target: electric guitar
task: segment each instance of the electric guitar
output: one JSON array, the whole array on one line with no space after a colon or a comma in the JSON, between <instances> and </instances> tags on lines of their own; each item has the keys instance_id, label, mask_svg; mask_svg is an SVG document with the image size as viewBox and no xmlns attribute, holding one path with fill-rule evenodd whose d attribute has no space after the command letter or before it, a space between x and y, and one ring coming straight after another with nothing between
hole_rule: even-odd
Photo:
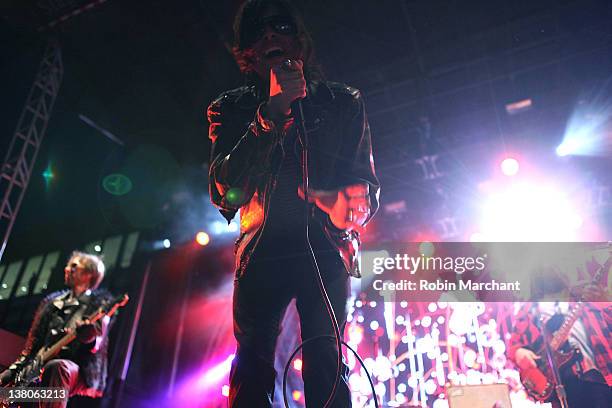
<instances>
[{"instance_id":1,"label":"electric guitar","mask_svg":"<svg viewBox=\"0 0 612 408\"><path fill-rule=\"evenodd\" d=\"M543 344L535 353L542 358L536 360L536 367L532 367L525 369L519 369L520 379L528 394L539 402L550 402L554 388L554 382L551 368L546 360L546 352ZM585 304L580 301L573 304L568 311L562 323L554 333L548 338L542 340L549 342L551 352L557 366L561 372L561 370L580 360L582 356L580 352L577 348L572 348L568 351L559 350L567 340L574 324L581 314ZM604 265L599 268L593 277L592 284L596 284L600 283L603 274L608 272L612 264L612 256L610 256ZM548 324L553 322L553 317L546 323L548 331L552 333Z\"/></svg>"},{"instance_id":2,"label":"electric guitar","mask_svg":"<svg viewBox=\"0 0 612 408\"><path fill-rule=\"evenodd\" d=\"M58 340L52 345L42 348L36 353L35 357L22 366L16 373L12 382L3 388L14 387L24 387L36 382L40 378L44 365L58 354L65 347L73 341L76 337L76 330L72 329L67 329L65 335ZM88 317L83 320L88 320L92 324L106 316L112 317L120 307L125 306L129 299L128 294L123 294L104 304Z\"/></svg>"}]
</instances>

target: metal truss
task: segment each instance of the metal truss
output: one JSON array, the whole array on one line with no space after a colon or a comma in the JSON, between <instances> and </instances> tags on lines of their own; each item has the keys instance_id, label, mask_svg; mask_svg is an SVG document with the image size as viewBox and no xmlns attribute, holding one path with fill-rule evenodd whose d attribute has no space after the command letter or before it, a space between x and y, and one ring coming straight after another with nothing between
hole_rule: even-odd
<instances>
[{"instance_id":1,"label":"metal truss","mask_svg":"<svg viewBox=\"0 0 612 408\"><path fill-rule=\"evenodd\" d=\"M2 239L0 250L0 261L2 258L13 226L30 179L33 167L49 121L54 103L59 90L63 74L63 67L60 47L58 42L54 40L49 40L38 71L11 141L0 172L0 195L2 199L0 206L0 232Z\"/></svg>"}]
</instances>

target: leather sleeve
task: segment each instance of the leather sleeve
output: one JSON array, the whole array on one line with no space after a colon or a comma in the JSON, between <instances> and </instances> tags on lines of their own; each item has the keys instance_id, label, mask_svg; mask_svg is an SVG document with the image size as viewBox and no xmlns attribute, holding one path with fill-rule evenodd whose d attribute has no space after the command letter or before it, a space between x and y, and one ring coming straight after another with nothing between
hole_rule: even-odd
<instances>
[{"instance_id":1,"label":"leather sleeve","mask_svg":"<svg viewBox=\"0 0 612 408\"><path fill-rule=\"evenodd\" d=\"M528 302L523 304L514 319L514 324L508 344L507 353L506 351L507 358L516 363L515 358L515 353L518 348L526 348L535 351L532 346L541 338L541 334L534 322L534 317L531 311L534 303Z\"/></svg>"},{"instance_id":2,"label":"leather sleeve","mask_svg":"<svg viewBox=\"0 0 612 408\"><path fill-rule=\"evenodd\" d=\"M26 361L34 357L38 350L43 347L44 339L49 321L49 315L47 312L47 307L50 303L51 297L46 297L39 305L35 313L33 321L27 336L24 348L17 359L9 368L13 370L17 368Z\"/></svg>"},{"instance_id":3,"label":"leather sleeve","mask_svg":"<svg viewBox=\"0 0 612 408\"><path fill-rule=\"evenodd\" d=\"M339 165L339 175L344 185L349 185L366 182L369 186L370 212L366 224L376 212L379 206L380 183L376 175L372 150L372 145L370 127L368 121L363 98L360 92L354 88L350 88L352 97L352 107L349 118L344 139L343 151L341 157L348 161Z\"/></svg>"},{"instance_id":4,"label":"leather sleeve","mask_svg":"<svg viewBox=\"0 0 612 408\"><path fill-rule=\"evenodd\" d=\"M211 200L221 211L224 216L229 222L238 210L251 199L264 174L269 170L271 163L271 155L279 139L280 132L275 129L264 129L257 119L257 113L246 131L240 127L241 121L232 118L232 108L230 98L223 96L216 100L208 107L207 113L209 124L209 137L212 143L209 172L209 189Z\"/></svg>"}]
</instances>

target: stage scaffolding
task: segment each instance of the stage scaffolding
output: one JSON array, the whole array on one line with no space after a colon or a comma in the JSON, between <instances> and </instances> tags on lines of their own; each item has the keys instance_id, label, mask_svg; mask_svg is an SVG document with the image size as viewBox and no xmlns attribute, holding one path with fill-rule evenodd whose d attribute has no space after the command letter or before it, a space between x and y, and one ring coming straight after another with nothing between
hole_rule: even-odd
<instances>
[{"instance_id":1,"label":"stage scaffolding","mask_svg":"<svg viewBox=\"0 0 612 408\"><path fill-rule=\"evenodd\" d=\"M0 232L2 239L0 250L0 261L7 246L9 237L30 179L37 155L44 137L54 104L61 84L63 73L62 57L59 43L55 40L49 40L44 53L39 69L23 109L0 171L0 192L2 199L0 206Z\"/></svg>"}]
</instances>

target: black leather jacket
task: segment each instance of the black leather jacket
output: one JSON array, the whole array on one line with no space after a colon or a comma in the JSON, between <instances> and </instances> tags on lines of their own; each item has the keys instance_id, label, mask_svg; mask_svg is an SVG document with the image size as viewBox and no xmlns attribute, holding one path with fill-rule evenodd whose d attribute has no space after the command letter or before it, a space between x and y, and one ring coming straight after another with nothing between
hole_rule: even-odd
<instances>
[{"instance_id":1,"label":"black leather jacket","mask_svg":"<svg viewBox=\"0 0 612 408\"><path fill-rule=\"evenodd\" d=\"M89 295L85 294L80 296L78 308L62 308L63 303L69 293L69 290L54 292L43 299L35 313L33 322L28 334L24 349L18 360L8 368L14 370L34 357L41 348L53 344L62 334L55 334L55 328L61 328L76 318L80 319L93 313L105 302L111 300L112 296L108 291L101 289L92 291ZM75 340L55 358L66 358L76 363L79 367L79 373L87 387L79 391L77 394L92 397L102 397L106 384L108 357L108 336L102 331L101 320L94 324L96 336L101 336L100 341L84 344L79 341ZM68 314L64 313L65 309L74 313Z\"/></svg>"},{"instance_id":2,"label":"black leather jacket","mask_svg":"<svg viewBox=\"0 0 612 408\"><path fill-rule=\"evenodd\" d=\"M240 209L240 235L236 243L236 277L242 275L257 244L267 217L271 194L274 190L277 176L284 153L281 141L285 129L264 127L258 117L258 108L267 98L253 86L245 86L222 93L208 108L209 134L212 144L209 174L210 180L209 187L211 200L229 222ZM311 189L336 190L352 184L365 183L369 185L370 218L378 209L379 182L375 174L371 143L370 131L361 94L358 90L339 83L313 81L308 84L307 97L303 102L305 125L309 140L309 185ZM330 221L328 215L312 205L312 218L321 223L326 236L338 250L349 275L360 277L357 253L360 242L358 232L339 230Z\"/></svg>"}]
</instances>

